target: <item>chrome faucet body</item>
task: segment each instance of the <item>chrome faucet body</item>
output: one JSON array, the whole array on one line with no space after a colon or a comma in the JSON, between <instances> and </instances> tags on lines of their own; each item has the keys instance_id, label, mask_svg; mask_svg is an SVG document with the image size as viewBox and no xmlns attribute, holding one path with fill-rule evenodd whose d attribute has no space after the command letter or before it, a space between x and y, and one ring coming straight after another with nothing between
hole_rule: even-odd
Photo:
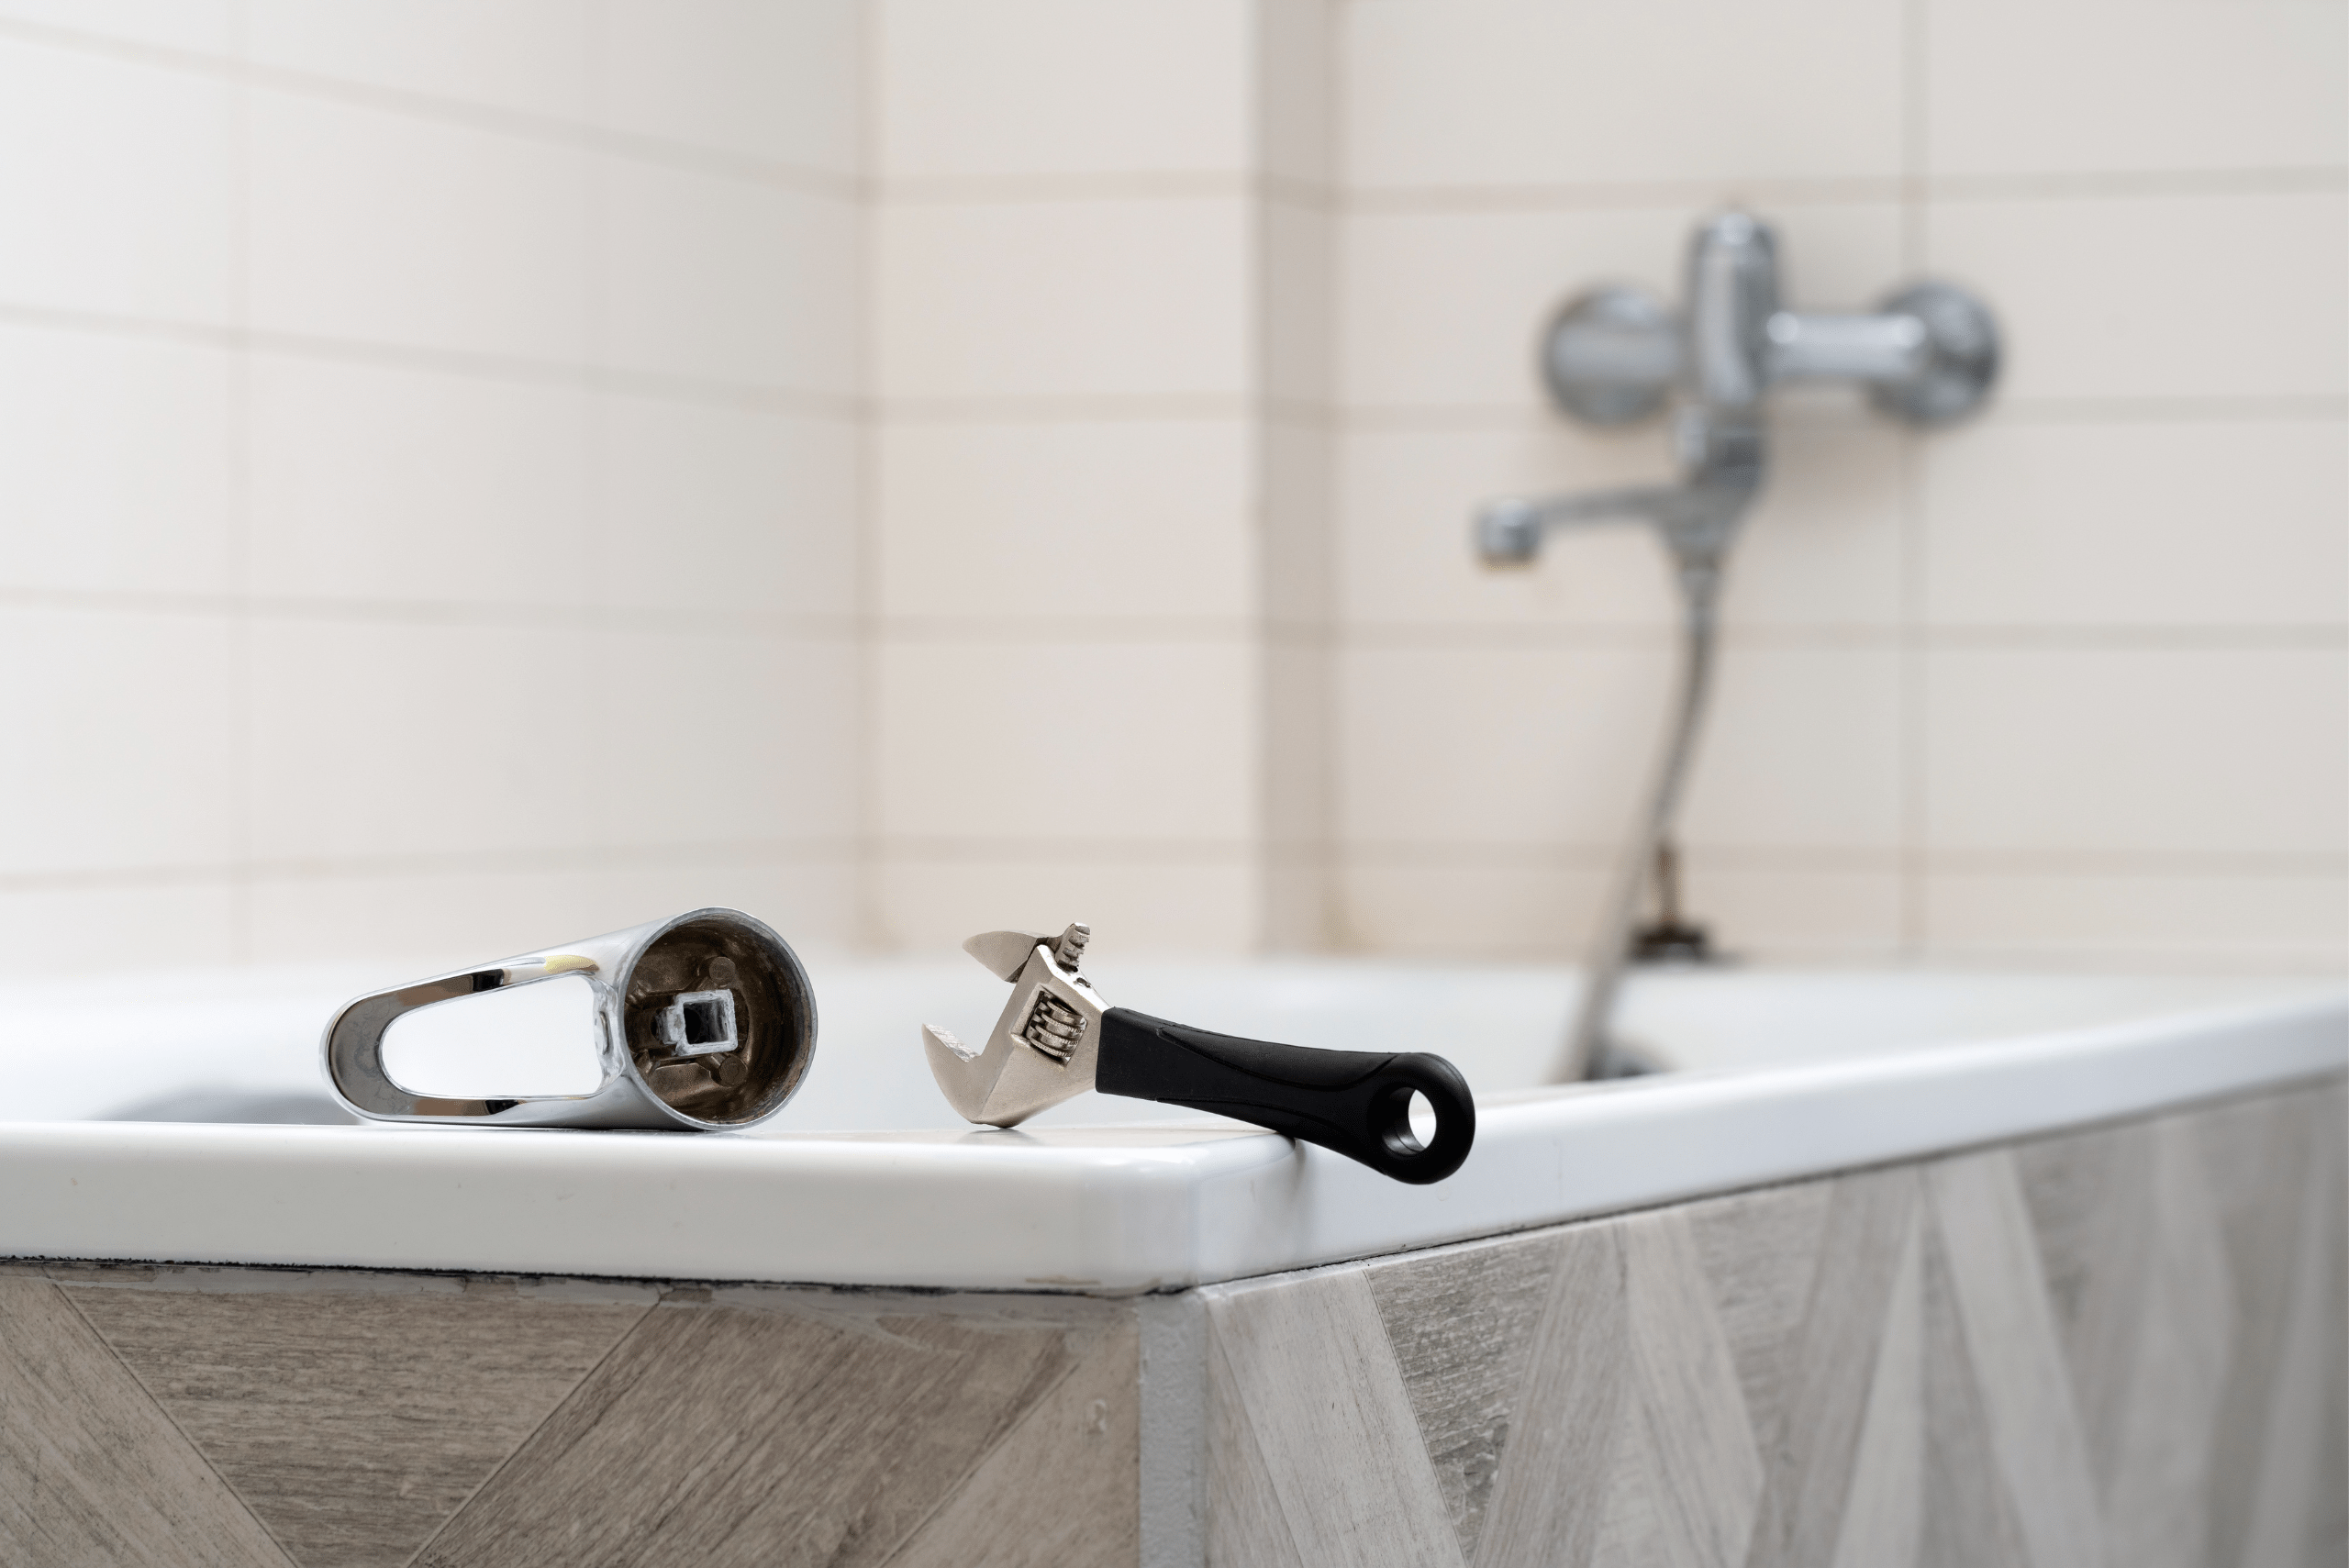
<instances>
[{"instance_id":1,"label":"chrome faucet body","mask_svg":"<svg viewBox=\"0 0 2349 1568\"><path fill-rule=\"evenodd\" d=\"M1965 416L1986 397L1997 375L1999 339L1991 316L1974 296L1944 284L1920 283L1895 292L1871 314L1797 313L1781 307L1776 236L1765 222L1735 211L1703 222L1689 242L1684 317L1677 318L1645 292L1618 285L1577 298L1553 322L1543 342L1542 373L1553 402L1578 421L1605 427L1637 423L1671 403L1678 483L1542 498L1508 497L1486 504L1475 519L1475 548L1487 566L1531 566L1550 530L1620 520L1650 524L1669 554L1681 604L1681 663L1674 710L1664 745L1594 930L1578 1011L1552 1081L1571 1083L1607 1070L1608 1032L1640 904L1683 795L1716 659L1719 610L1728 553L1767 472L1765 398L1774 384L1800 379L1858 382L1878 410L1916 426L1940 425Z\"/></svg>"}]
</instances>

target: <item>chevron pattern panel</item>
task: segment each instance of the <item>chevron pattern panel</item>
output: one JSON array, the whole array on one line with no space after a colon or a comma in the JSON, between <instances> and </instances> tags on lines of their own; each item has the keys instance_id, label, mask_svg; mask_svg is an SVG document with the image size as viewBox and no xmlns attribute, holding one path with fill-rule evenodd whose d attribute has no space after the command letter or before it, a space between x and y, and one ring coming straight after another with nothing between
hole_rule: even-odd
<instances>
[{"instance_id":1,"label":"chevron pattern panel","mask_svg":"<svg viewBox=\"0 0 2349 1568\"><path fill-rule=\"evenodd\" d=\"M657 1562L949 1568L1375 1565L1889 1568L2342 1568L2349 1538L2343 1094L2335 1084L2022 1145L1195 1293L1156 1318L1201 1327L1149 1366L1151 1386L1201 1417L1145 1429L1141 1320L1134 1303L1069 1296L961 1296L215 1269L0 1265L0 1562L11 1568L529 1568ZM1197 1499L1144 1550L1143 1475Z\"/></svg>"},{"instance_id":2,"label":"chevron pattern panel","mask_svg":"<svg viewBox=\"0 0 2349 1568\"><path fill-rule=\"evenodd\" d=\"M2349 1284L2344 1284L2344 1099L2338 1086L1419 1254L1208 1289L1209 1568L1311 1568L1376 1563L1448 1568L2339 1568L2349 1557Z\"/></svg>"},{"instance_id":3,"label":"chevron pattern panel","mask_svg":"<svg viewBox=\"0 0 2349 1568\"><path fill-rule=\"evenodd\" d=\"M153 1564L160 1568L530 1568L642 1563L944 1565L1134 1562L1137 1553L1138 1341L1130 1307L1080 1298L890 1296L815 1291L649 1289L325 1273L52 1268L0 1273L0 1562L17 1568ZM1036 1476L1052 1476L1052 1509L1036 1510Z\"/></svg>"}]
</instances>

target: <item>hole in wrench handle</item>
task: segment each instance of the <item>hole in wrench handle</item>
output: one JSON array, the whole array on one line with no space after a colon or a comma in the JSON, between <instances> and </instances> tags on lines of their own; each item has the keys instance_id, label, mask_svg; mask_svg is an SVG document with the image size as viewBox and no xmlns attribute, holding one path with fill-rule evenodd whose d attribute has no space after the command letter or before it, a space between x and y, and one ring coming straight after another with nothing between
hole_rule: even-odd
<instances>
[{"instance_id":1,"label":"hole in wrench handle","mask_svg":"<svg viewBox=\"0 0 2349 1568\"><path fill-rule=\"evenodd\" d=\"M1330 1150L1401 1182L1422 1185L1455 1173L1467 1157L1475 1137L1475 1106L1467 1083L1449 1062L1434 1054L1344 1051L1266 1042L1206 1031L1115 1006L1103 1014L1095 1086L1099 1092L1187 1106L1247 1121ZM1427 1099L1435 1113L1435 1135L1423 1146L1409 1128L1409 1105L1414 1091Z\"/></svg>"}]
</instances>

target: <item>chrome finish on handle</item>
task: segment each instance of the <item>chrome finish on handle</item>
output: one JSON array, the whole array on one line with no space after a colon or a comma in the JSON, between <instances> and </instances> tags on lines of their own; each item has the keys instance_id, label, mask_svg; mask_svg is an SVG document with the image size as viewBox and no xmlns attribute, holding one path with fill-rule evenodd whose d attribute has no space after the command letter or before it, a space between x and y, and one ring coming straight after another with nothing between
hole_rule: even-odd
<instances>
[{"instance_id":1,"label":"chrome finish on handle","mask_svg":"<svg viewBox=\"0 0 2349 1568\"><path fill-rule=\"evenodd\" d=\"M803 1082L816 1045L816 1014L812 985L788 943L763 923L738 911L712 906L578 942L370 994L347 1004L328 1025L320 1046L330 1090L348 1109L370 1120L442 1124L720 1130L752 1126L780 1110ZM393 1080L383 1061L384 1036L395 1021L411 1012L485 993L572 975L585 979L594 991L594 1043L603 1079L592 1094L472 1100L423 1095Z\"/></svg>"}]
</instances>

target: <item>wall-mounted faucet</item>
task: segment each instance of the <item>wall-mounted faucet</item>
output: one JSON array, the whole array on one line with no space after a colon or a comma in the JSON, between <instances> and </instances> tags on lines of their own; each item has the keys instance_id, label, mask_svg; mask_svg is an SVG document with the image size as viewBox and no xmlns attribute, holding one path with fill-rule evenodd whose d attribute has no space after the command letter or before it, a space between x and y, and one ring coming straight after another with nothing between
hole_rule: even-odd
<instances>
[{"instance_id":1,"label":"wall-mounted faucet","mask_svg":"<svg viewBox=\"0 0 2349 1568\"><path fill-rule=\"evenodd\" d=\"M1759 219L1733 211L1702 223L1690 240L1683 316L1635 287L1609 286L1582 295L1553 320L1542 346L1542 369L1552 398L1567 415L1598 427L1634 424L1671 404L1680 483L1542 498L1508 497L1486 504L1475 520L1475 549L1487 566L1528 566L1551 528L1606 522L1643 522L1654 527L1674 564L1683 608L1682 657L1675 717L1594 936L1576 1018L1552 1081L1567 1083L1611 1071L1608 1029L1641 904L1659 859L1669 861L1668 836L1687 774L1714 662L1719 602L1727 552L1767 469L1764 397L1780 382L1831 380L1862 383L1876 408L1916 427L1949 423L1971 412L1987 395L1998 374L1998 334L1988 310L1970 294L1942 283L1916 283L1887 296L1873 315L1794 312L1780 306L1775 234Z\"/></svg>"}]
</instances>

